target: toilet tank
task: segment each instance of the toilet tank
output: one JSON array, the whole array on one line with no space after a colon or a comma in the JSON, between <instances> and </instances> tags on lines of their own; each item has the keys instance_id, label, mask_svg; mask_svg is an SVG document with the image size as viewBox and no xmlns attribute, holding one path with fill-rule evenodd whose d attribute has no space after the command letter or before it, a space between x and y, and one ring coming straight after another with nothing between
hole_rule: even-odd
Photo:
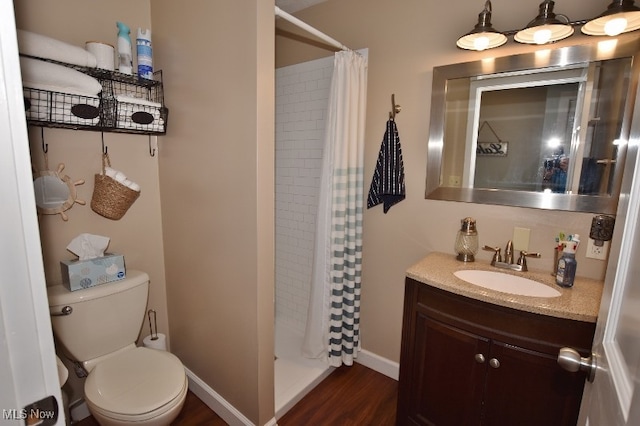
<instances>
[{"instance_id":1,"label":"toilet tank","mask_svg":"<svg viewBox=\"0 0 640 426\"><path fill-rule=\"evenodd\" d=\"M125 279L100 285L86 289L71 291L61 285L52 286L47 288L52 325L54 335L66 353L76 361L84 362L116 351L136 342L144 320L148 294L149 278L147 274L141 271L127 270ZM73 310L67 315L57 315L68 305Z\"/></svg>"}]
</instances>

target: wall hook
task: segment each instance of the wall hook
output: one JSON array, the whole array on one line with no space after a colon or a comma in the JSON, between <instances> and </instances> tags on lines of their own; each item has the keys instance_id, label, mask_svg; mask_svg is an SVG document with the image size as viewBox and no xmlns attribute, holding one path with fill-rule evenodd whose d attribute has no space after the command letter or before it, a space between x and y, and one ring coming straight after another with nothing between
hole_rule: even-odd
<instances>
[{"instance_id":1,"label":"wall hook","mask_svg":"<svg viewBox=\"0 0 640 426\"><path fill-rule=\"evenodd\" d=\"M48 153L48 145L44 140L44 127L41 127L41 133L42 145L42 149L45 154Z\"/></svg>"},{"instance_id":2,"label":"wall hook","mask_svg":"<svg viewBox=\"0 0 640 426\"><path fill-rule=\"evenodd\" d=\"M101 133L102 151L103 155L107 155L108 153L108 146L105 145L104 138L104 134L102 131Z\"/></svg>"},{"instance_id":3,"label":"wall hook","mask_svg":"<svg viewBox=\"0 0 640 426\"><path fill-rule=\"evenodd\" d=\"M156 149L154 148L152 148L151 137L151 135L149 135L149 152L151 157L155 157L156 151Z\"/></svg>"},{"instance_id":4,"label":"wall hook","mask_svg":"<svg viewBox=\"0 0 640 426\"><path fill-rule=\"evenodd\" d=\"M396 104L395 101L395 94L392 94L391 99L392 109L390 113L389 111L389 119L395 120L395 115L401 112L401 106Z\"/></svg>"}]
</instances>

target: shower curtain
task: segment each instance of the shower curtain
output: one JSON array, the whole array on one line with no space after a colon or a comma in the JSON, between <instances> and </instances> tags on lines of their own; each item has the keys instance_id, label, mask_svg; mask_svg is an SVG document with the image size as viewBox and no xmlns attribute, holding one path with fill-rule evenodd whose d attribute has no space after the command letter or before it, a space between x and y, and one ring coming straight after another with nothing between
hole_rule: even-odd
<instances>
[{"instance_id":1,"label":"shower curtain","mask_svg":"<svg viewBox=\"0 0 640 426\"><path fill-rule=\"evenodd\" d=\"M303 346L303 355L310 358L324 358L333 366L352 365L360 346L359 333L361 268L362 252L363 181L364 128L365 120L367 72L367 57L352 51L339 51L335 55L328 110L326 121L322 172L318 212L316 222L316 239L308 318Z\"/></svg>"}]
</instances>

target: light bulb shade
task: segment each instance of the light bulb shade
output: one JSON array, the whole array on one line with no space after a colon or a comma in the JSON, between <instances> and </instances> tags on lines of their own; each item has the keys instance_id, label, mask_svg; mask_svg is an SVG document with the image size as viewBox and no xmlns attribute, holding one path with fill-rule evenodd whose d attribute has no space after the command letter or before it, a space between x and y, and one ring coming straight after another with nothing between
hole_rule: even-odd
<instances>
[{"instance_id":1,"label":"light bulb shade","mask_svg":"<svg viewBox=\"0 0 640 426\"><path fill-rule=\"evenodd\" d=\"M499 47L507 42L507 37L501 33L495 32L483 32L479 33L471 33L459 38L456 44L460 49L473 50L479 51Z\"/></svg>"},{"instance_id":2,"label":"light bulb shade","mask_svg":"<svg viewBox=\"0 0 640 426\"><path fill-rule=\"evenodd\" d=\"M566 38L570 36L574 33L574 29L571 25L559 24L548 25L550 24L533 27L529 27L518 32L514 37L517 42L529 44L543 44L555 42Z\"/></svg>"},{"instance_id":3,"label":"light bulb shade","mask_svg":"<svg viewBox=\"0 0 640 426\"><path fill-rule=\"evenodd\" d=\"M478 22L470 32L459 38L456 44L459 48L478 51L497 47L506 43L507 37L493 28L491 24L491 1L486 1L484 10L478 15Z\"/></svg>"},{"instance_id":4,"label":"light bulb shade","mask_svg":"<svg viewBox=\"0 0 640 426\"><path fill-rule=\"evenodd\" d=\"M529 44L545 44L561 40L570 36L574 33L574 28L563 15L557 15L565 18L566 22L560 21L553 12L553 8L555 3L551 0L545 0L539 7L539 13L537 17L527 25L527 27L517 32L514 37L517 42Z\"/></svg>"},{"instance_id":5,"label":"light bulb shade","mask_svg":"<svg viewBox=\"0 0 640 426\"><path fill-rule=\"evenodd\" d=\"M623 33L634 31L640 28L640 8L635 5L633 0L614 0L608 7L606 11L598 17L591 20L584 25L581 30L584 34L596 36L602 36L606 35L613 36Z\"/></svg>"}]
</instances>

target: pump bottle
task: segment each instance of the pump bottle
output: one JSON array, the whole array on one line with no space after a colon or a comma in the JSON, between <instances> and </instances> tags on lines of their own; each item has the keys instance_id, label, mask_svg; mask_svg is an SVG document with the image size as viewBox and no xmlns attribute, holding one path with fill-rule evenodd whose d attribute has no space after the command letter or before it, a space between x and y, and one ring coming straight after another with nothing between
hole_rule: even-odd
<instances>
[{"instance_id":1,"label":"pump bottle","mask_svg":"<svg viewBox=\"0 0 640 426\"><path fill-rule=\"evenodd\" d=\"M579 244L579 235L575 234L571 241L565 241L562 255L558 261L556 277L556 282L559 286L566 287L573 287L577 266L577 262L575 258L575 253Z\"/></svg>"}]
</instances>

